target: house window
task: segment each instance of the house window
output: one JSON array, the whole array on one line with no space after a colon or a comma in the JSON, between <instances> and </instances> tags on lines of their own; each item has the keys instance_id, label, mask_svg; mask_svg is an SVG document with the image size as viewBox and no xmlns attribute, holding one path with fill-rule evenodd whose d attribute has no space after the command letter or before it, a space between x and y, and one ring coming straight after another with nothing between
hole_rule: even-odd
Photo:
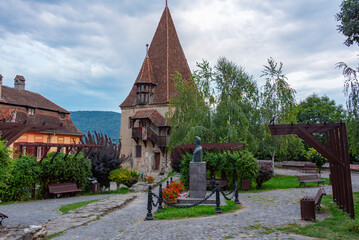
<instances>
[{"instance_id":1,"label":"house window","mask_svg":"<svg viewBox=\"0 0 359 240\"><path fill-rule=\"evenodd\" d=\"M142 146L140 145L136 145L136 157L141 157L142 151Z\"/></svg>"},{"instance_id":2,"label":"house window","mask_svg":"<svg viewBox=\"0 0 359 240\"><path fill-rule=\"evenodd\" d=\"M149 99L148 98L148 94L145 94L145 101L147 104Z\"/></svg>"},{"instance_id":3,"label":"house window","mask_svg":"<svg viewBox=\"0 0 359 240\"><path fill-rule=\"evenodd\" d=\"M42 150L41 152L42 148L43 147L37 147L37 155L36 153L37 158L41 158L42 156Z\"/></svg>"},{"instance_id":4,"label":"house window","mask_svg":"<svg viewBox=\"0 0 359 240\"><path fill-rule=\"evenodd\" d=\"M56 141L60 144L63 144L64 142L64 138L62 137L58 137L58 141Z\"/></svg>"},{"instance_id":5,"label":"house window","mask_svg":"<svg viewBox=\"0 0 359 240\"><path fill-rule=\"evenodd\" d=\"M28 108L28 114L31 115L35 115L35 109L33 108Z\"/></svg>"},{"instance_id":6,"label":"house window","mask_svg":"<svg viewBox=\"0 0 359 240\"><path fill-rule=\"evenodd\" d=\"M61 120L65 119L65 113L59 113L60 117Z\"/></svg>"},{"instance_id":7,"label":"house window","mask_svg":"<svg viewBox=\"0 0 359 240\"><path fill-rule=\"evenodd\" d=\"M129 118L129 128L133 128L133 122L131 118Z\"/></svg>"},{"instance_id":8,"label":"house window","mask_svg":"<svg viewBox=\"0 0 359 240\"><path fill-rule=\"evenodd\" d=\"M22 149L23 155L26 155L26 146L23 146Z\"/></svg>"}]
</instances>

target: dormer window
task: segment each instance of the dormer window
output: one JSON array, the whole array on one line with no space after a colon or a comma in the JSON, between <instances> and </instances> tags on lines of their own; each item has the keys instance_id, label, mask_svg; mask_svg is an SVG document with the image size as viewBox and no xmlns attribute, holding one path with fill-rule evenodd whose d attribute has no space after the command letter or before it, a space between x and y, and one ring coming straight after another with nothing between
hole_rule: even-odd
<instances>
[{"instance_id":1,"label":"dormer window","mask_svg":"<svg viewBox=\"0 0 359 240\"><path fill-rule=\"evenodd\" d=\"M60 119L63 120L65 119L65 113L59 113Z\"/></svg>"},{"instance_id":2,"label":"dormer window","mask_svg":"<svg viewBox=\"0 0 359 240\"><path fill-rule=\"evenodd\" d=\"M31 115L35 115L35 108L28 108L28 114Z\"/></svg>"}]
</instances>

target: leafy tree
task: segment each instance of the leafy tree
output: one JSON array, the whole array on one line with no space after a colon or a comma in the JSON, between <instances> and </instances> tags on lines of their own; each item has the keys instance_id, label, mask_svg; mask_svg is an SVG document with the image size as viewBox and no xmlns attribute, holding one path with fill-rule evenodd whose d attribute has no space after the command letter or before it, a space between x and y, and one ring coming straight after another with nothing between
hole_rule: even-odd
<instances>
[{"instance_id":1,"label":"leafy tree","mask_svg":"<svg viewBox=\"0 0 359 240\"><path fill-rule=\"evenodd\" d=\"M209 107L207 106L203 97L204 94L199 94L198 90L192 78L191 80L183 79L181 75L177 72L173 77L178 92L177 96L173 96L170 100L169 111L166 117L171 122L171 136L169 144L170 149L178 145L193 142L195 135L201 136L203 142L211 142L212 136L210 129L210 116Z\"/></svg>"},{"instance_id":2,"label":"leafy tree","mask_svg":"<svg viewBox=\"0 0 359 240\"><path fill-rule=\"evenodd\" d=\"M325 158L314 149L315 148L310 148L308 151L308 158L311 162L315 163L318 168L319 174L321 174L322 166L329 161Z\"/></svg>"},{"instance_id":3,"label":"leafy tree","mask_svg":"<svg viewBox=\"0 0 359 240\"><path fill-rule=\"evenodd\" d=\"M345 78L344 85L344 94L348 97L347 104L347 108L349 117L347 121L348 132L349 148L350 152L355 155L359 155L359 86L359 82L357 77L359 69L359 66L353 68L342 62L337 63L337 68L342 69ZM338 31L348 38L346 40L344 43L346 46L350 46L354 44L359 45L359 0L344 0L340 6L341 7L340 11L336 16L336 20L340 23L338 26Z\"/></svg>"},{"instance_id":4,"label":"leafy tree","mask_svg":"<svg viewBox=\"0 0 359 240\"><path fill-rule=\"evenodd\" d=\"M24 155L19 158L14 160L14 165L11 172L11 177L8 181L8 187L6 192L4 195L4 200L13 201L19 201L28 200L32 197L35 198L35 187L36 183L39 183L40 178L41 168L39 163L34 156Z\"/></svg>"},{"instance_id":5,"label":"leafy tree","mask_svg":"<svg viewBox=\"0 0 359 240\"><path fill-rule=\"evenodd\" d=\"M272 58L268 58L268 65L265 65L261 77L266 77L266 82L263 87L261 113L262 111L262 123L265 125L275 121L276 123L287 124L296 122L295 90L291 88L287 81L287 78L282 70L283 66L283 62L277 63ZM262 147L266 147L264 151L269 151L272 157L272 163L274 166L274 161L276 154L286 151L289 141L300 141L299 139L291 136L272 136L270 133L268 128L266 127Z\"/></svg>"},{"instance_id":6,"label":"leafy tree","mask_svg":"<svg viewBox=\"0 0 359 240\"><path fill-rule=\"evenodd\" d=\"M324 122L331 123L346 119L346 115L345 111L341 105L336 105L334 100L331 100L326 96L319 97L317 94L312 94L304 100L300 102L298 106L297 119L298 123L307 123L305 122L314 123L322 123Z\"/></svg>"},{"instance_id":7,"label":"leafy tree","mask_svg":"<svg viewBox=\"0 0 359 240\"><path fill-rule=\"evenodd\" d=\"M354 44L358 44L359 46L359 1L357 0L344 0L340 6L341 8L339 13L335 16L336 20L340 22L341 23L337 26L338 31L347 37L346 41L343 43L347 46L350 46Z\"/></svg>"},{"instance_id":8,"label":"leafy tree","mask_svg":"<svg viewBox=\"0 0 359 240\"><path fill-rule=\"evenodd\" d=\"M7 146L5 141L0 140L0 199L4 198L3 197L3 194L6 192L8 187L9 187L7 183L8 183L9 179L11 179L11 171L13 163L12 159L10 157L11 152Z\"/></svg>"},{"instance_id":9,"label":"leafy tree","mask_svg":"<svg viewBox=\"0 0 359 240\"><path fill-rule=\"evenodd\" d=\"M92 144L103 145L103 148L97 149L92 150L88 156L91 161L91 170L93 175L102 186L109 187L110 181L108 177L111 171L115 169L120 168L121 164L129 160L132 157L130 156L125 157L124 155L120 155L121 149L121 141L117 144L113 143L111 139L106 136L108 135L98 134L96 131L93 135L89 132L82 140L83 143L88 144Z\"/></svg>"}]
</instances>

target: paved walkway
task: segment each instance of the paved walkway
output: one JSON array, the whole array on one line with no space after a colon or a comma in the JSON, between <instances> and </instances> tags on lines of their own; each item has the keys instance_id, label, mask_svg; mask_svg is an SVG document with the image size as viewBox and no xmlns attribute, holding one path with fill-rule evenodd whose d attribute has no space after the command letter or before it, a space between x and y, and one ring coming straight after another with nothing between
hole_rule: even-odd
<instances>
[{"instance_id":1,"label":"paved walkway","mask_svg":"<svg viewBox=\"0 0 359 240\"><path fill-rule=\"evenodd\" d=\"M304 224L309 224L307 222L300 220L300 210L299 199L305 195L314 195L318 188L297 188L295 189L279 190L256 193L241 193L239 198L244 207L240 210L234 213L217 215L210 217L180 220L158 221L143 221L146 214L146 202L147 198L146 194L141 194L124 208L110 213L100 218L99 220L90 222L85 225L72 229L67 230L64 234L56 238L56 240L65 239L223 239L232 237L235 239L312 239L303 236L291 235L276 231L277 227L284 226L291 223ZM359 191L359 175L353 173L353 191ZM278 169L276 173L281 174L294 175L299 172ZM1 206L0 212L5 212L4 207L14 207L19 204L14 204L7 206ZM317 219L321 220L329 215L321 214L317 214ZM331 191L331 186L325 186L326 190L330 195ZM49 200L39 202L41 203Z\"/></svg>"}]
</instances>

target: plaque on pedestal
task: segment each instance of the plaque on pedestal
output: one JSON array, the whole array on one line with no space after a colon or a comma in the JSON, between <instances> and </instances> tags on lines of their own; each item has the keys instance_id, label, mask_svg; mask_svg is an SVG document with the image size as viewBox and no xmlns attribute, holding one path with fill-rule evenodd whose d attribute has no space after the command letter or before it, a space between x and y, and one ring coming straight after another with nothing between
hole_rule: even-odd
<instances>
[{"instance_id":1,"label":"plaque on pedestal","mask_svg":"<svg viewBox=\"0 0 359 240\"><path fill-rule=\"evenodd\" d=\"M206 162L190 162L189 169L189 197L192 198L204 198L206 195Z\"/></svg>"}]
</instances>

